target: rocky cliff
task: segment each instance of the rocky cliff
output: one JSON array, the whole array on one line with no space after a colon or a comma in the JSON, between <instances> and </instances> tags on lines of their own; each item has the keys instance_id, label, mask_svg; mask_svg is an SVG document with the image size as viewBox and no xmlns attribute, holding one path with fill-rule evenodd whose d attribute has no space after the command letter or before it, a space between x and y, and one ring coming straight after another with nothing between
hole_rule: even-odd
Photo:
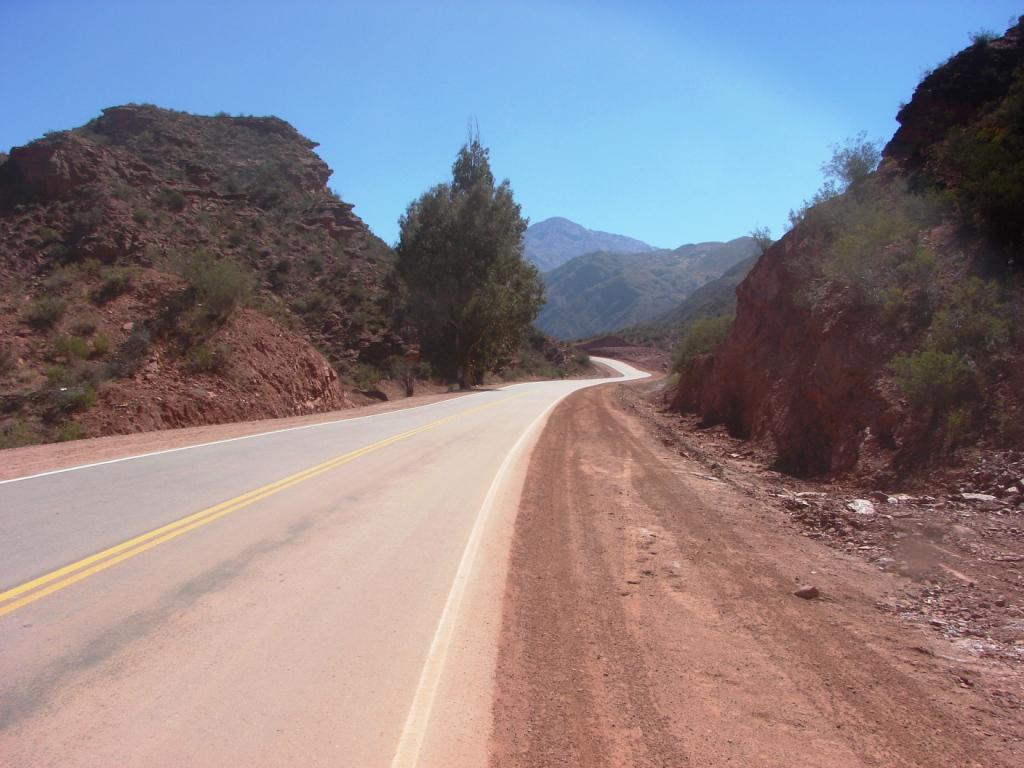
<instances>
[{"instance_id":1,"label":"rocky cliff","mask_svg":"<svg viewBox=\"0 0 1024 768\"><path fill-rule=\"evenodd\" d=\"M1024 99L1022 28L1019 24L1000 39L981 39L927 76L898 116L900 128L885 149L880 169L844 194L811 208L789 233L765 252L737 290L737 314L726 341L711 355L690 359L671 398L674 408L699 412L705 424L725 424L732 434L765 442L774 449L779 469L801 476L855 472L895 480L914 468L956 460L969 450L1024 446L1024 366L1020 223L1024 218L1022 115Z\"/></svg>"},{"instance_id":2,"label":"rocky cliff","mask_svg":"<svg viewBox=\"0 0 1024 768\"><path fill-rule=\"evenodd\" d=\"M313 150L316 145L279 118L197 116L136 105L111 108L82 128L50 134L0 159L0 447L34 441L329 410L352 403L358 379L406 346L390 325L397 288L390 251L326 185L331 172Z\"/></svg>"}]
</instances>

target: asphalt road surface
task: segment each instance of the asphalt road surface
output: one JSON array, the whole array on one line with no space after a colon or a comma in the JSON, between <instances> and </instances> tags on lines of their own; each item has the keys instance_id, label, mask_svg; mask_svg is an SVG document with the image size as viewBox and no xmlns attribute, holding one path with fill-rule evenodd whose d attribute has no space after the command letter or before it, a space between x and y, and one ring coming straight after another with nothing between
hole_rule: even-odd
<instances>
[{"instance_id":1,"label":"asphalt road surface","mask_svg":"<svg viewBox=\"0 0 1024 768\"><path fill-rule=\"evenodd\" d=\"M484 710L490 703L480 691L463 693L445 676L486 666L473 605L495 614L494 589L482 605L473 585L497 580L510 526L487 527L509 501L508 488L545 416L557 401L580 388L624 380L620 378L520 384L412 408L197 446L0 482L0 766L149 766L320 765L369 767L427 764L423 750L444 751L456 717L467 732L483 727L458 705ZM621 362L602 360L628 379L647 376Z\"/></svg>"}]
</instances>

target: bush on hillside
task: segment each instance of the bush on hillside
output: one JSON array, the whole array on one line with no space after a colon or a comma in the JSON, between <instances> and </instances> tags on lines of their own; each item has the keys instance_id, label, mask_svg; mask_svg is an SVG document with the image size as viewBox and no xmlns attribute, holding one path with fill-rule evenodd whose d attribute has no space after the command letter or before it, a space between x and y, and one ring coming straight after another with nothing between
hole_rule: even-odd
<instances>
[{"instance_id":1,"label":"bush on hillside","mask_svg":"<svg viewBox=\"0 0 1024 768\"><path fill-rule=\"evenodd\" d=\"M955 403L967 394L971 378L971 369L961 355L941 351L932 347L925 347L909 355L898 355L890 364L897 386L914 408L921 409L930 408L941 412Z\"/></svg>"},{"instance_id":2,"label":"bush on hillside","mask_svg":"<svg viewBox=\"0 0 1024 768\"><path fill-rule=\"evenodd\" d=\"M188 357L188 366L191 371L200 373L223 374L227 369L230 359L231 350L229 346L222 344L211 345L205 343L197 346L190 351Z\"/></svg>"},{"instance_id":3,"label":"bush on hillside","mask_svg":"<svg viewBox=\"0 0 1024 768\"><path fill-rule=\"evenodd\" d=\"M1005 99L993 112L973 125L954 129L939 154L939 168L964 215L982 225L1000 244L1011 247L1020 246L1024 240L1024 76L1018 74Z\"/></svg>"},{"instance_id":4,"label":"bush on hillside","mask_svg":"<svg viewBox=\"0 0 1024 768\"><path fill-rule=\"evenodd\" d=\"M50 328L57 324L66 311L66 302L62 299L52 296L44 296L31 302L26 308L23 314L24 321L33 328L39 330Z\"/></svg>"},{"instance_id":5,"label":"bush on hillside","mask_svg":"<svg viewBox=\"0 0 1024 768\"><path fill-rule=\"evenodd\" d=\"M1002 299L1000 286L995 282L986 282L976 278L970 278L954 288L943 309L937 312L931 326L932 343L939 349L950 353L966 355L976 358L985 357L998 352L1010 342L1011 328L1008 318L1008 308Z\"/></svg>"},{"instance_id":6,"label":"bush on hillside","mask_svg":"<svg viewBox=\"0 0 1024 768\"><path fill-rule=\"evenodd\" d=\"M227 319L236 307L250 299L254 290L254 281L251 274L233 262L218 258L206 250L198 250L178 262L180 270L194 292L196 300L202 307L206 316L210 319L220 321Z\"/></svg>"},{"instance_id":7,"label":"bush on hillside","mask_svg":"<svg viewBox=\"0 0 1024 768\"><path fill-rule=\"evenodd\" d=\"M733 322L733 316L729 314L717 315L719 316L698 319L689 328L676 351L673 368L677 372L681 370L692 357L712 353L726 338Z\"/></svg>"},{"instance_id":8,"label":"bush on hillside","mask_svg":"<svg viewBox=\"0 0 1024 768\"><path fill-rule=\"evenodd\" d=\"M107 268L102 271L102 283L92 292L92 299L96 304L103 305L125 293L130 286L132 277L130 270L123 268Z\"/></svg>"}]
</instances>

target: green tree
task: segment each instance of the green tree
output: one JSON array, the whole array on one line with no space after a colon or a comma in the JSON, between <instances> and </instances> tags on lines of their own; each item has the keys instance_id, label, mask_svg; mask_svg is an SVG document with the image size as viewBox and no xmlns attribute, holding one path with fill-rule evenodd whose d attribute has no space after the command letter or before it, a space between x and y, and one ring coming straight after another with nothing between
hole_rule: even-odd
<instances>
[{"instance_id":1,"label":"green tree","mask_svg":"<svg viewBox=\"0 0 1024 768\"><path fill-rule=\"evenodd\" d=\"M397 247L399 272L408 286L408 316L418 333L424 354L441 374L455 379L463 389L479 382L485 372L498 368L513 356L543 302L543 285L535 268L522 259L522 237L527 226L507 179L496 185L489 163L489 150L482 146L478 136L472 136L461 149L453 165L451 182L436 185L411 204L400 220L400 239Z\"/></svg>"}]
</instances>

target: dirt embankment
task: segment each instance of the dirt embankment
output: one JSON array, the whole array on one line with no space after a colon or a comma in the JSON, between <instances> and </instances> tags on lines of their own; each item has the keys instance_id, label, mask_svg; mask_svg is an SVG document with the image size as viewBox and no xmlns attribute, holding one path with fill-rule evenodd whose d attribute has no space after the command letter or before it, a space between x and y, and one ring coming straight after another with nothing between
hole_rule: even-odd
<instances>
[{"instance_id":1,"label":"dirt embankment","mask_svg":"<svg viewBox=\"0 0 1024 768\"><path fill-rule=\"evenodd\" d=\"M1023 758L1020 667L989 658L880 608L912 583L808 537L754 488L720 477L711 454L682 456L674 443L663 444L619 399L627 388L599 388L575 394L555 411L532 456L515 535L503 623L491 748L493 766L617 766L746 765L771 766L1011 766ZM793 591L809 584L820 589L820 598L802 601ZM1020 592L1007 597L1017 607Z\"/></svg>"}]
</instances>

